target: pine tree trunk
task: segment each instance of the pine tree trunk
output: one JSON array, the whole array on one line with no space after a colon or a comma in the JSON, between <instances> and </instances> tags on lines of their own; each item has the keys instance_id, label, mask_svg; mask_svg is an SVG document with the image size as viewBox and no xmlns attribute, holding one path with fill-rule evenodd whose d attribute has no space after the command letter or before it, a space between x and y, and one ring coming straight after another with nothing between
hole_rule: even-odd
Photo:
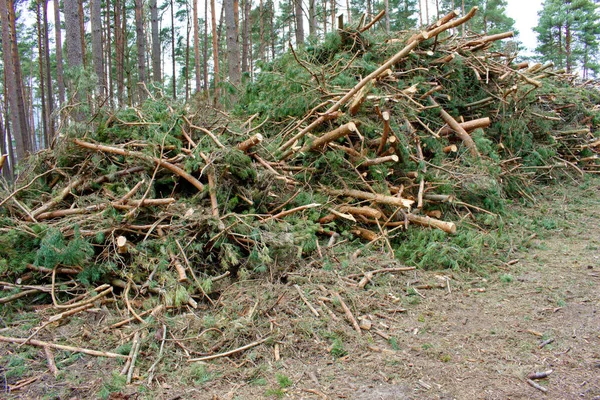
<instances>
[{"instance_id":1,"label":"pine tree trunk","mask_svg":"<svg viewBox=\"0 0 600 400\"><path fill-rule=\"evenodd\" d=\"M7 143L9 143L8 138L8 132L6 132L4 121L4 114L0 108L0 157L4 155L8 154ZM9 161L4 163L2 170L2 175L6 181L12 181L12 173L11 169L13 164Z\"/></svg>"},{"instance_id":2,"label":"pine tree trunk","mask_svg":"<svg viewBox=\"0 0 600 400\"><path fill-rule=\"evenodd\" d=\"M79 18L80 36L81 40L82 54L82 58L84 67L87 66L86 53L85 30L85 22L84 17L85 17L83 5L83 0L78 0Z\"/></svg>"},{"instance_id":3,"label":"pine tree trunk","mask_svg":"<svg viewBox=\"0 0 600 400\"><path fill-rule=\"evenodd\" d=\"M47 145L49 145L54 138L55 134L54 119L53 117L54 109L53 84L51 74L51 66L49 46L48 20L47 15L47 0L42 0L42 11L43 33L43 44L44 50L46 90L47 99L46 100L48 128L48 140Z\"/></svg>"},{"instance_id":4,"label":"pine tree trunk","mask_svg":"<svg viewBox=\"0 0 600 400\"><path fill-rule=\"evenodd\" d=\"M272 55L271 60L275 60L276 50L276 43L275 20L275 11L274 4L273 0L269 0L270 20L270 33L271 51Z\"/></svg>"},{"instance_id":5,"label":"pine tree trunk","mask_svg":"<svg viewBox=\"0 0 600 400\"><path fill-rule=\"evenodd\" d=\"M106 5L105 20L106 34L105 59L107 66L108 89L107 94L106 92L111 107L114 107L114 95L113 97L114 90L113 67L113 63L112 48L111 44L113 35L112 34L111 24L110 5L107 1Z\"/></svg>"},{"instance_id":6,"label":"pine tree trunk","mask_svg":"<svg viewBox=\"0 0 600 400\"><path fill-rule=\"evenodd\" d=\"M42 28L41 5L39 1L36 4L36 17L38 48L39 83L40 90L42 130L41 135L42 140L39 142L41 143L40 148L49 147L48 118L46 100L44 62L44 52Z\"/></svg>"},{"instance_id":7,"label":"pine tree trunk","mask_svg":"<svg viewBox=\"0 0 600 400\"><path fill-rule=\"evenodd\" d=\"M385 19L386 33L390 34L390 25L389 0L384 0L385 8Z\"/></svg>"},{"instance_id":8,"label":"pine tree trunk","mask_svg":"<svg viewBox=\"0 0 600 400\"><path fill-rule=\"evenodd\" d=\"M55 30L56 61L56 72L58 89L59 107L62 108L65 102L65 86L63 78L64 74L63 62L62 53L63 53L62 46L60 14L59 0L54 0L54 8Z\"/></svg>"},{"instance_id":9,"label":"pine tree trunk","mask_svg":"<svg viewBox=\"0 0 600 400\"><path fill-rule=\"evenodd\" d=\"M193 4L193 25L194 39L193 37L194 45L195 76L196 87L196 91L199 91L201 87L201 79L200 58L199 43L200 39L199 34L198 9L198 0L192 0Z\"/></svg>"},{"instance_id":10,"label":"pine tree trunk","mask_svg":"<svg viewBox=\"0 0 600 400\"><path fill-rule=\"evenodd\" d=\"M241 82L240 65L240 55L237 34L235 12L235 4L236 0L224 0L224 6L226 25L226 37L228 69L229 78L231 83L236 86Z\"/></svg>"},{"instance_id":11,"label":"pine tree trunk","mask_svg":"<svg viewBox=\"0 0 600 400\"><path fill-rule=\"evenodd\" d=\"M147 80L146 75L146 61L145 36L144 32L143 9L144 4L143 0L135 0L135 13L136 35L137 55L138 73L139 83L146 83ZM140 85L138 89L140 104L147 98L146 90Z\"/></svg>"},{"instance_id":12,"label":"pine tree trunk","mask_svg":"<svg viewBox=\"0 0 600 400\"><path fill-rule=\"evenodd\" d=\"M252 0L244 0L244 14L243 19L242 42L242 72L245 73L249 72L249 60L250 38L250 25L251 27L250 13L252 5Z\"/></svg>"},{"instance_id":13,"label":"pine tree trunk","mask_svg":"<svg viewBox=\"0 0 600 400\"><path fill-rule=\"evenodd\" d=\"M331 4L331 28L332 32L336 31L335 30L335 26L336 20L335 22L336 14L336 0L331 0L330 4ZM387 1L389 0L384 0Z\"/></svg>"},{"instance_id":14,"label":"pine tree trunk","mask_svg":"<svg viewBox=\"0 0 600 400\"><path fill-rule=\"evenodd\" d=\"M324 36L328 35L327 34L327 6L328 2L329 1L325 0L323 2L323 28Z\"/></svg>"},{"instance_id":15,"label":"pine tree trunk","mask_svg":"<svg viewBox=\"0 0 600 400\"><path fill-rule=\"evenodd\" d=\"M423 13L422 2L423 0L419 0L419 21L420 25L418 26L422 27L424 25L423 22ZM426 1L428 0L425 0Z\"/></svg>"},{"instance_id":16,"label":"pine tree trunk","mask_svg":"<svg viewBox=\"0 0 600 400\"><path fill-rule=\"evenodd\" d=\"M213 61L214 67L213 78L213 82L215 99L215 103L219 102L218 101L219 95L219 50L217 32L216 17L216 13L215 0L211 0L211 27L212 33L213 55Z\"/></svg>"},{"instance_id":17,"label":"pine tree trunk","mask_svg":"<svg viewBox=\"0 0 600 400\"><path fill-rule=\"evenodd\" d=\"M203 49L203 88L206 92L208 89L208 0L205 0L204 7L204 26Z\"/></svg>"},{"instance_id":18,"label":"pine tree trunk","mask_svg":"<svg viewBox=\"0 0 600 400\"><path fill-rule=\"evenodd\" d=\"M317 23L316 16L315 1L317 0L309 0L309 36L314 37L312 38L316 37L317 33Z\"/></svg>"},{"instance_id":19,"label":"pine tree trunk","mask_svg":"<svg viewBox=\"0 0 600 400\"><path fill-rule=\"evenodd\" d=\"M7 113L10 117L11 124L17 152L17 157L19 161L24 160L32 148L24 100L19 58L16 40L15 17L15 12L13 4L11 0L0 0L0 23L2 30L2 38L4 69L4 82L6 89L9 106Z\"/></svg>"},{"instance_id":20,"label":"pine tree trunk","mask_svg":"<svg viewBox=\"0 0 600 400\"><path fill-rule=\"evenodd\" d=\"M572 71L572 55L571 42L572 40L571 27L569 22L567 22L565 26L565 46L566 66L566 70L569 75Z\"/></svg>"},{"instance_id":21,"label":"pine tree trunk","mask_svg":"<svg viewBox=\"0 0 600 400\"><path fill-rule=\"evenodd\" d=\"M296 46L300 46L304 44L304 32L303 19L302 0L294 0L296 29L295 31L296 41Z\"/></svg>"},{"instance_id":22,"label":"pine tree trunk","mask_svg":"<svg viewBox=\"0 0 600 400\"><path fill-rule=\"evenodd\" d=\"M42 35L42 29L41 6L40 2L36 2L36 17L38 49L39 84L40 91L41 113L41 122L42 130L40 133L40 148L47 147L49 143L48 124L48 118L46 100L46 92L45 87L46 85L44 68L44 49Z\"/></svg>"},{"instance_id":23,"label":"pine tree trunk","mask_svg":"<svg viewBox=\"0 0 600 400\"><path fill-rule=\"evenodd\" d=\"M80 71L83 67L83 56L81 43L82 43L80 24L79 5L79 0L64 0L65 14L66 39L67 51L67 62L68 68L72 71ZM76 81L71 81L69 87L72 100L76 103L81 102L85 97L78 89ZM82 112L72 112L73 119L78 122L84 119Z\"/></svg>"},{"instance_id":24,"label":"pine tree trunk","mask_svg":"<svg viewBox=\"0 0 600 400\"><path fill-rule=\"evenodd\" d=\"M104 68L104 53L102 31L101 0L90 0L90 11L92 35L92 60L95 73L98 79L97 92L100 102L102 102L106 95L106 82Z\"/></svg>"},{"instance_id":25,"label":"pine tree trunk","mask_svg":"<svg viewBox=\"0 0 600 400\"><path fill-rule=\"evenodd\" d=\"M124 85L124 42L122 24L121 22L122 10L121 0L115 0L114 7L114 19L115 55L116 81L117 91L117 99L118 105L123 105Z\"/></svg>"},{"instance_id":26,"label":"pine tree trunk","mask_svg":"<svg viewBox=\"0 0 600 400\"><path fill-rule=\"evenodd\" d=\"M171 46L172 54L171 52L172 64L172 83L173 87L172 92L173 99L176 99L176 71L175 48L175 35L174 12L174 1L170 0L171 22Z\"/></svg>"},{"instance_id":27,"label":"pine tree trunk","mask_svg":"<svg viewBox=\"0 0 600 400\"><path fill-rule=\"evenodd\" d=\"M152 48L151 52L153 78L154 82L160 83L162 80L161 74L160 41L159 32L158 13L157 0L150 0L151 26Z\"/></svg>"},{"instance_id":28,"label":"pine tree trunk","mask_svg":"<svg viewBox=\"0 0 600 400\"><path fill-rule=\"evenodd\" d=\"M352 22L352 17L351 13L350 0L346 0L346 6L348 18L348 24L351 24Z\"/></svg>"},{"instance_id":29,"label":"pine tree trunk","mask_svg":"<svg viewBox=\"0 0 600 400\"><path fill-rule=\"evenodd\" d=\"M258 60L265 60L265 46L264 23L265 19L264 8L263 0L259 0L259 51Z\"/></svg>"},{"instance_id":30,"label":"pine tree trunk","mask_svg":"<svg viewBox=\"0 0 600 400\"><path fill-rule=\"evenodd\" d=\"M190 31L192 30L191 23L189 15L190 15L189 10L189 5L186 1L186 35L185 58L185 73L184 77L185 87L185 100L188 101L190 93Z\"/></svg>"}]
</instances>

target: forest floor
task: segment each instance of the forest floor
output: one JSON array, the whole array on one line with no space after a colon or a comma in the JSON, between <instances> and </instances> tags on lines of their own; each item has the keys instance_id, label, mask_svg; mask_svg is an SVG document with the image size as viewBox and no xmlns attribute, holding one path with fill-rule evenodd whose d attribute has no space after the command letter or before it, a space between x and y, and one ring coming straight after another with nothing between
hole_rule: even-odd
<instances>
[{"instance_id":1,"label":"forest floor","mask_svg":"<svg viewBox=\"0 0 600 400\"><path fill-rule=\"evenodd\" d=\"M340 275L344 266L320 267L316 263L285 273L286 278L247 281L232 285L236 290L224 290L219 300L220 313L204 309L160 319L169 329L163 358L158 365L152 387L145 384L148 369L156 361L161 335L151 331L139 357L131 386L119 374L123 362L55 351L59 374L56 378L49 372L43 349L0 343L0 388L4 388L1 398L78 399L82 398L235 399L286 398L303 399L542 399L600 399L600 178L589 178L583 183L549 186L534 207L517 209L504 228L515 243L506 263L499 263L494 272L470 271L414 271L376 275L365 290L354 287ZM111 316L100 309L38 334L39 339L94 348L113 348L130 340L135 326L101 333ZM183 350L212 326L229 336L217 322L229 314L228 327L238 326L239 346L270 335L270 340L238 354L201 363L189 363ZM43 309L10 316L3 310L1 335L27 337L40 320ZM372 327L359 335L336 304L327 300L331 290L339 292L355 316L371 321ZM548 378L537 381L548 394L527 384L528 373L552 370ZM313 315L291 284L297 283L320 316ZM374 269L394 263L372 257L360 261Z\"/></svg>"}]
</instances>

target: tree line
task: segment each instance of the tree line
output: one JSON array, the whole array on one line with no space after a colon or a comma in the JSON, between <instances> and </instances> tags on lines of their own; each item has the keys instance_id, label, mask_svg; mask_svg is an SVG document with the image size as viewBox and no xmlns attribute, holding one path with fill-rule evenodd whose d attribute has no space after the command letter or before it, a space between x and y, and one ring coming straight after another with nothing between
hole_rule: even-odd
<instances>
[{"instance_id":1,"label":"tree line","mask_svg":"<svg viewBox=\"0 0 600 400\"><path fill-rule=\"evenodd\" d=\"M514 29L514 21L506 15L506 0L272 0L61 0L0 0L0 12L2 63L2 100L0 104L0 154L9 156L2 171L6 179L11 177L18 162L34 151L51 146L59 128L66 121L83 124L101 107L115 108L140 104L150 95L159 91L176 99L188 100L194 93L200 92L208 99L219 99L222 93L233 92L256 72L289 48L313 44L338 29L340 13L345 26L356 25L362 17L368 22L381 10L387 11L377 27L389 33L425 26L452 10L479 7L479 13L458 34L467 35L473 32L492 34ZM550 59L570 70L582 68L586 77L596 73L599 28L595 20L597 6L593 0L545 0L538 27L540 59Z\"/></svg>"}]
</instances>

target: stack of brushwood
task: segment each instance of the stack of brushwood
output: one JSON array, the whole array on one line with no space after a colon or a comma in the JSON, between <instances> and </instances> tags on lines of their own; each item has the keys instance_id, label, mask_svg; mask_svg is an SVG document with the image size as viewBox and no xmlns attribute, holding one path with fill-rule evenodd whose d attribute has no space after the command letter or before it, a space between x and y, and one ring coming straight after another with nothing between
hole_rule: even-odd
<instances>
[{"instance_id":1,"label":"stack of brushwood","mask_svg":"<svg viewBox=\"0 0 600 400\"><path fill-rule=\"evenodd\" d=\"M488 223L502 210L502 200L510 196L533 202L532 182L600 171L597 159L600 145L596 131L600 117L593 105L600 97L594 87L576 87L573 76L553 69L553 65L518 62L514 43L501 43L513 33L459 36L456 29L474 16L476 8L460 18L454 11L420 32L401 33L383 40L369 30L383 13L370 23L342 31L321 46L291 51L267 67L250 83L231 116L197 99L183 106L156 94L138 108L127 108L112 112L100 109L87 125L70 124L54 148L31 156L30 165L13 185L4 183L0 200L0 267L3 304L26 296L35 302L71 302L83 310L99 298L85 298L85 285L100 284L97 297L118 291L138 320L127 297L136 294L159 294L165 307L211 302L213 286L237 276L265 272L272 263L290 263L313 254L319 255L341 242L356 243L354 251L377 246L392 257L406 230L433 229L451 234ZM467 216L471 223L457 226Z\"/></svg>"}]
</instances>

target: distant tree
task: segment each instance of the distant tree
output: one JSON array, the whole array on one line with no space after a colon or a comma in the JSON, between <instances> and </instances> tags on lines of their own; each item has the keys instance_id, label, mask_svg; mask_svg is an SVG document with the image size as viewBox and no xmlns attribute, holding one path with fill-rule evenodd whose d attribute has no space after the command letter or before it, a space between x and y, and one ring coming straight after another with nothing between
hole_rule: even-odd
<instances>
[{"instance_id":1,"label":"distant tree","mask_svg":"<svg viewBox=\"0 0 600 400\"><path fill-rule=\"evenodd\" d=\"M153 81L159 83L162 81L161 73L160 42L157 0L150 0L149 7L150 5L151 22L151 26L152 48L151 52Z\"/></svg>"},{"instance_id":2,"label":"distant tree","mask_svg":"<svg viewBox=\"0 0 600 400\"><path fill-rule=\"evenodd\" d=\"M0 23L2 31L2 48L4 67L4 82L8 99L11 128L12 135L15 141L17 156L19 161L24 160L33 148L29 127L23 84L19 51L17 42L15 9L12 0L0 0Z\"/></svg>"},{"instance_id":3,"label":"distant tree","mask_svg":"<svg viewBox=\"0 0 600 400\"><path fill-rule=\"evenodd\" d=\"M54 5L54 16L55 22L54 26L55 32L55 45L56 49L55 53L56 57L56 71L58 91L59 107L63 107L65 100L65 87L63 78L64 74L63 70L62 47L61 27L60 8L59 0L54 0L53 7Z\"/></svg>"},{"instance_id":4,"label":"distant tree","mask_svg":"<svg viewBox=\"0 0 600 400\"><path fill-rule=\"evenodd\" d=\"M144 20L144 4L143 0L135 0L135 15L136 35L136 39L138 68L138 81L141 83L146 83L146 52L145 43ZM146 99L146 91L141 84L138 90L140 103Z\"/></svg>"},{"instance_id":5,"label":"distant tree","mask_svg":"<svg viewBox=\"0 0 600 400\"><path fill-rule=\"evenodd\" d=\"M538 25L534 29L538 35L538 46L535 51L539 54L539 59L543 61L553 61L559 68L565 68L570 74L578 68L582 68L586 77L590 70L597 69L595 58L597 54L598 40L600 33L600 26L597 21L598 17L597 11L598 7L592 0L546 0L540 13Z\"/></svg>"},{"instance_id":6,"label":"distant tree","mask_svg":"<svg viewBox=\"0 0 600 400\"><path fill-rule=\"evenodd\" d=\"M104 69L104 44L102 36L102 25L101 0L90 0L90 12L92 36L92 59L94 70L98 80L97 93L101 100L105 98L106 94L106 81Z\"/></svg>"},{"instance_id":7,"label":"distant tree","mask_svg":"<svg viewBox=\"0 0 600 400\"><path fill-rule=\"evenodd\" d=\"M228 72L229 78L232 84L237 85L241 82L240 63L240 53L238 35L236 20L236 13L235 0L224 0L224 8L226 24L226 36L227 54Z\"/></svg>"}]
</instances>

